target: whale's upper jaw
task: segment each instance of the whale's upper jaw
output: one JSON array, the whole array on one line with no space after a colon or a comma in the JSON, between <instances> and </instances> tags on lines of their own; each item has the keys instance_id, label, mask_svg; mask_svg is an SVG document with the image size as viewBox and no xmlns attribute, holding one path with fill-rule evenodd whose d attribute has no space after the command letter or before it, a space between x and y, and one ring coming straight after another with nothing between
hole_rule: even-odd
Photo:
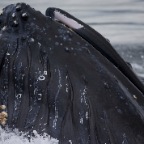
<instances>
[{"instance_id":1,"label":"whale's upper jaw","mask_svg":"<svg viewBox=\"0 0 144 144\"><path fill-rule=\"evenodd\" d=\"M47 23L49 22L45 20L49 18L47 18L40 12L33 9L28 5L23 3L19 3L14 5L15 4L10 5L3 9L0 15L0 33L2 34L6 33L4 32L11 34L12 32L13 36L15 34L17 34L17 36L24 35L24 33L29 33L30 29L28 28L32 27L34 32L36 25L38 26L36 27L41 27ZM33 24L34 26L34 27L32 26ZM32 32L32 29L31 30Z\"/></svg>"}]
</instances>

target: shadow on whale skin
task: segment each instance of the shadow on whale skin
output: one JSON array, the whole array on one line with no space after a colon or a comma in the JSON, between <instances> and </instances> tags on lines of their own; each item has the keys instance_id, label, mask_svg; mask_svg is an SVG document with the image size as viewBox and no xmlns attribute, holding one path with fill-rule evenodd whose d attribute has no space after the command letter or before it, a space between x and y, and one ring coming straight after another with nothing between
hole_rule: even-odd
<instances>
[{"instance_id":1,"label":"shadow on whale skin","mask_svg":"<svg viewBox=\"0 0 144 144\"><path fill-rule=\"evenodd\" d=\"M71 142L75 144L101 144L105 143L118 144L144 144L144 105L143 86L125 62L120 57L102 36L83 23L79 21L63 11L58 9L56 15L54 15L55 9L49 9L46 16L28 6L27 4L19 4L7 6L4 10L0 17L1 24L0 25L0 105L6 105L5 110L8 114L6 126L12 129L17 128L21 131L27 132L31 134L35 130L40 134L47 133L51 136L58 139L60 144L66 144ZM91 40L91 35L95 35L99 38L94 41L94 36ZM110 48L110 52L106 50ZM101 41L103 43L96 43ZM104 46L106 51L103 50ZM118 55L117 60L115 57ZM121 61L119 65L119 60Z\"/></svg>"}]
</instances>

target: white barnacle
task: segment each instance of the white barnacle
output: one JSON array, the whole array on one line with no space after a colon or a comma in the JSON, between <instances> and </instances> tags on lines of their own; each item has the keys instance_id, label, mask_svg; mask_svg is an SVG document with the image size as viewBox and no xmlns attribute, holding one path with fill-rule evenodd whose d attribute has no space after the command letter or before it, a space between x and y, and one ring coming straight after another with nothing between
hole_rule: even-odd
<instances>
[{"instance_id":1,"label":"white barnacle","mask_svg":"<svg viewBox=\"0 0 144 144\"><path fill-rule=\"evenodd\" d=\"M14 12L12 15L13 19L16 15Z\"/></svg>"},{"instance_id":2,"label":"white barnacle","mask_svg":"<svg viewBox=\"0 0 144 144\"><path fill-rule=\"evenodd\" d=\"M11 54L7 52L6 55L10 55Z\"/></svg>"},{"instance_id":3,"label":"white barnacle","mask_svg":"<svg viewBox=\"0 0 144 144\"><path fill-rule=\"evenodd\" d=\"M81 118L80 121L81 124L83 124L83 118Z\"/></svg>"},{"instance_id":4,"label":"white barnacle","mask_svg":"<svg viewBox=\"0 0 144 144\"><path fill-rule=\"evenodd\" d=\"M8 26L4 26L2 29L2 31L5 31L7 27Z\"/></svg>"},{"instance_id":5,"label":"white barnacle","mask_svg":"<svg viewBox=\"0 0 144 144\"><path fill-rule=\"evenodd\" d=\"M55 130L56 128L57 120L56 117L53 121L53 126L52 126Z\"/></svg>"},{"instance_id":6,"label":"white barnacle","mask_svg":"<svg viewBox=\"0 0 144 144\"><path fill-rule=\"evenodd\" d=\"M41 93L37 95L39 96L38 99L39 100L43 99L42 98L42 94Z\"/></svg>"},{"instance_id":7,"label":"white barnacle","mask_svg":"<svg viewBox=\"0 0 144 144\"><path fill-rule=\"evenodd\" d=\"M38 77L38 80L43 81L41 80L45 80L45 76L42 75Z\"/></svg>"},{"instance_id":8,"label":"white barnacle","mask_svg":"<svg viewBox=\"0 0 144 144\"><path fill-rule=\"evenodd\" d=\"M26 17L27 15L27 13L23 13L22 16L22 17Z\"/></svg>"},{"instance_id":9,"label":"white barnacle","mask_svg":"<svg viewBox=\"0 0 144 144\"><path fill-rule=\"evenodd\" d=\"M17 25L19 23L15 20L14 19L14 24Z\"/></svg>"},{"instance_id":10,"label":"white barnacle","mask_svg":"<svg viewBox=\"0 0 144 144\"><path fill-rule=\"evenodd\" d=\"M134 97L132 98L137 99L137 96L135 95L132 96Z\"/></svg>"}]
</instances>

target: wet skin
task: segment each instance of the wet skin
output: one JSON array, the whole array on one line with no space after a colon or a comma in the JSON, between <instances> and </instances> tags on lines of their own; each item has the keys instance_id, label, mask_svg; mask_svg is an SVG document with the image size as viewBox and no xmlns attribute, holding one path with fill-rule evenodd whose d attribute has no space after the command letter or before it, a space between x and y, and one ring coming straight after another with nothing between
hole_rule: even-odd
<instances>
[{"instance_id":1,"label":"wet skin","mask_svg":"<svg viewBox=\"0 0 144 144\"><path fill-rule=\"evenodd\" d=\"M0 105L5 105L8 116L6 125L10 128L17 128L21 131L32 133L34 129L40 134L47 133L51 136L58 139L60 144L66 144L71 142L75 144L135 144L144 144L144 105L143 86L139 80L128 66L105 39L98 33L82 22L76 19L64 11L56 9L61 13L81 24L83 27L79 29L75 29L70 27L59 20L54 19L54 15L55 8L47 10L47 17L25 4L19 4L6 7L0 17Z\"/></svg>"}]
</instances>

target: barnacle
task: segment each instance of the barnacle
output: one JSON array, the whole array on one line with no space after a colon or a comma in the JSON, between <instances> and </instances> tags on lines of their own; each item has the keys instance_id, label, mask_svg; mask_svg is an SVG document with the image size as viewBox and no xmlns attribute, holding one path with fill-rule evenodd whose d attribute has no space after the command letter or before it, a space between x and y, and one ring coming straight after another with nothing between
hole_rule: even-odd
<instances>
[{"instance_id":1,"label":"barnacle","mask_svg":"<svg viewBox=\"0 0 144 144\"><path fill-rule=\"evenodd\" d=\"M6 123L8 115L5 111L1 111L3 112L0 112L0 125L3 125L3 127ZM6 109L6 106L4 105L0 105L0 110L2 110Z\"/></svg>"},{"instance_id":2,"label":"barnacle","mask_svg":"<svg viewBox=\"0 0 144 144\"><path fill-rule=\"evenodd\" d=\"M2 110L6 109L6 106L4 105L0 105L0 110Z\"/></svg>"}]
</instances>

